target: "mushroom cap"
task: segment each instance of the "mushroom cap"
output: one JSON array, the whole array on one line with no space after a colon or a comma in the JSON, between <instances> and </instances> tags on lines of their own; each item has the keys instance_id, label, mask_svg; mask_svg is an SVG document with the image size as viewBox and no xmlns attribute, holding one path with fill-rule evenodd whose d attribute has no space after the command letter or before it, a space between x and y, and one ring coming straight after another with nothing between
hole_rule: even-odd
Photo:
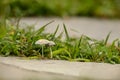
<instances>
[{"instance_id":1,"label":"mushroom cap","mask_svg":"<svg viewBox=\"0 0 120 80\"><path fill-rule=\"evenodd\" d=\"M37 41L36 40L35 44L45 45L49 44L49 40L43 39L41 39Z\"/></svg>"},{"instance_id":2,"label":"mushroom cap","mask_svg":"<svg viewBox=\"0 0 120 80\"><path fill-rule=\"evenodd\" d=\"M55 42L51 41L49 41L48 45L51 46L55 45Z\"/></svg>"}]
</instances>

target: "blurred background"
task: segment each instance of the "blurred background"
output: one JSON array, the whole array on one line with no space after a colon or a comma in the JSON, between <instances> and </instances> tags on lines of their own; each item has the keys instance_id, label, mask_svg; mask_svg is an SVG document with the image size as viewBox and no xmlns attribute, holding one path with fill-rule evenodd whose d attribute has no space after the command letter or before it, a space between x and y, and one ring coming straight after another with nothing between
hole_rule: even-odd
<instances>
[{"instance_id":1,"label":"blurred background","mask_svg":"<svg viewBox=\"0 0 120 80\"><path fill-rule=\"evenodd\" d=\"M63 17L76 16L84 16L91 17L108 18L120 18L120 0L0 0L0 16L13 17L19 17L17 16L27 17L44 16L46 17L51 16Z\"/></svg>"}]
</instances>

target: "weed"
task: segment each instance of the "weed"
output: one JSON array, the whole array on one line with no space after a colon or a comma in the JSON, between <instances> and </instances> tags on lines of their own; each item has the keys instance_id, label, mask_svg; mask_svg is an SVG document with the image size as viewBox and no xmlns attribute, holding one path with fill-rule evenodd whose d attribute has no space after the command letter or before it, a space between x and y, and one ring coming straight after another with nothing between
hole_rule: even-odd
<instances>
[{"instance_id":1,"label":"weed","mask_svg":"<svg viewBox=\"0 0 120 80\"><path fill-rule=\"evenodd\" d=\"M110 32L107 36L105 40L99 40L93 39L85 35L80 36L80 38L74 38L70 37L66 27L64 23L63 25L64 31L57 36L56 37L57 32L59 29L59 24L56 29L53 33L46 33L44 32L47 25L54 21L52 21L50 22L39 29L37 30L34 29L34 26L28 26L25 30L24 28L20 28L19 25L7 25L9 24L3 25L7 28L4 28L5 34L1 34L0 37L0 55L7 56L19 56L26 57L37 58L42 59L42 54L44 53L44 58L50 59L50 58L54 59L65 60L73 61L88 62L101 62L106 63L119 64L120 62L120 40L118 39L114 40L111 44L108 44L108 40L110 36ZM54 41L56 45L52 47L52 51L50 46L50 48L46 48L49 46L45 45L44 47L44 51L43 52L43 48L39 45L36 45L35 42L40 39L46 39L50 41ZM65 40L62 40L62 36L63 32L65 32L66 38L65 36ZM0 28L3 28L2 27L2 25L0 25ZM51 53L51 57L50 55Z\"/></svg>"}]
</instances>

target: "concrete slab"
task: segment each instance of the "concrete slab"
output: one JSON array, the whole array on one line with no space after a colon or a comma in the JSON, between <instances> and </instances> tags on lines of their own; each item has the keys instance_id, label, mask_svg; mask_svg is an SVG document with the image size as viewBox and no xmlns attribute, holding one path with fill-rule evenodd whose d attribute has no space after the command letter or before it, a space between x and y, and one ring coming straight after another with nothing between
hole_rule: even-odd
<instances>
[{"instance_id":1,"label":"concrete slab","mask_svg":"<svg viewBox=\"0 0 120 80\"><path fill-rule=\"evenodd\" d=\"M55 73L45 72L32 71L27 69L24 69L18 66L11 65L3 63L0 62L0 80L78 80L78 78L77 77L64 75Z\"/></svg>"},{"instance_id":2,"label":"concrete slab","mask_svg":"<svg viewBox=\"0 0 120 80\"><path fill-rule=\"evenodd\" d=\"M83 62L72 62L60 60L27 60L22 58L14 57L0 57L0 63L9 65L11 66L15 66L19 68L31 71L43 72L47 72L52 73L61 74L67 76L72 76L80 78L86 78L94 80L120 80L120 75L119 77L120 71L120 64L114 64L116 65L111 64L101 63Z\"/></svg>"}]
</instances>

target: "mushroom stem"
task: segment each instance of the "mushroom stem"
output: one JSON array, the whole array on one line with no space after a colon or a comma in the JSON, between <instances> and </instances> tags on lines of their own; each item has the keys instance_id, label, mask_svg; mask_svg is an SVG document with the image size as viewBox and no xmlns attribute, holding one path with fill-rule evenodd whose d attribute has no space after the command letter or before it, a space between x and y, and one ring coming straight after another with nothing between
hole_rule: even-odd
<instances>
[{"instance_id":1,"label":"mushroom stem","mask_svg":"<svg viewBox=\"0 0 120 80\"><path fill-rule=\"evenodd\" d=\"M43 46L42 44L42 59L44 57Z\"/></svg>"},{"instance_id":2,"label":"mushroom stem","mask_svg":"<svg viewBox=\"0 0 120 80\"><path fill-rule=\"evenodd\" d=\"M53 57L52 52L51 46L50 48L50 52L51 56L50 54L51 58Z\"/></svg>"}]
</instances>

